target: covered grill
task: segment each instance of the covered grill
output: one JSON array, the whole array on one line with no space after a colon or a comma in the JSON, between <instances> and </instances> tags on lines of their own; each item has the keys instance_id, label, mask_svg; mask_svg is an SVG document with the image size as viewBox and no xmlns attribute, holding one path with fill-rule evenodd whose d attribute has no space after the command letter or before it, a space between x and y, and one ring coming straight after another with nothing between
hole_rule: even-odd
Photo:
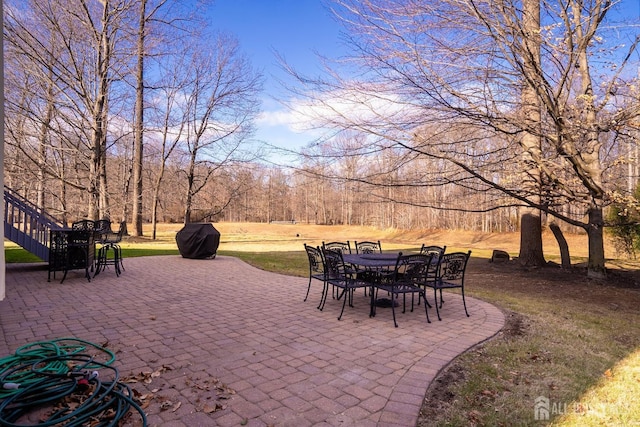
<instances>
[{"instance_id":1,"label":"covered grill","mask_svg":"<svg viewBox=\"0 0 640 427\"><path fill-rule=\"evenodd\" d=\"M200 259L215 258L220 240L220 235L219 231L215 229L211 223L188 223L176 235L176 240L180 254L185 258Z\"/></svg>"}]
</instances>

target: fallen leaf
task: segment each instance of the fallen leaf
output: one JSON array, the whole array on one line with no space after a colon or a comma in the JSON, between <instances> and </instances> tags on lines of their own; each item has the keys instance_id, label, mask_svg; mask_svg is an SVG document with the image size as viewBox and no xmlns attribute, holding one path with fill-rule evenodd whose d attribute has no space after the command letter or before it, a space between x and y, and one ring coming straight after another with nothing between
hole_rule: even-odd
<instances>
[{"instance_id":1,"label":"fallen leaf","mask_svg":"<svg viewBox=\"0 0 640 427\"><path fill-rule=\"evenodd\" d=\"M203 407L203 412L210 414L226 408L226 406L218 403L213 403L215 404L205 404Z\"/></svg>"},{"instance_id":2,"label":"fallen leaf","mask_svg":"<svg viewBox=\"0 0 640 427\"><path fill-rule=\"evenodd\" d=\"M160 403L160 409L164 411L170 408L174 405L172 401L168 400L165 400Z\"/></svg>"}]
</instances>

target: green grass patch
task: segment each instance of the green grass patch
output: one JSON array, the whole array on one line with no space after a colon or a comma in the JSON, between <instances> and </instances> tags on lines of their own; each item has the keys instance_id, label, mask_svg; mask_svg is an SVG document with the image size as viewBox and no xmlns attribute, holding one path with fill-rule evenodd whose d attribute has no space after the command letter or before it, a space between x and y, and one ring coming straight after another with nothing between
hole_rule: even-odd
<instances>
[{"instance_id":1,"label":"green grass patch","mask_svg":"<svg viewBox=\"0 0 640 427\"><path fill-rule=\"evenodd\" d=\"M308 276L309 268L308 259L304 251L268 252L220 251L218 254L223 255L236 257L246 262L251 265L264 270L277 273L301 277Z\"/></svg>"},{"instance_id":2,"label":"green grass patch","mask_svg":"<svg viewBox=\"0 0 640 427\"><path fill-rule=\"evenodd\" d=\"M9 242L5 242L5 263L30 263L43 262L40 258L28 252L19 246Z\"/></svg>"}]
</instances>

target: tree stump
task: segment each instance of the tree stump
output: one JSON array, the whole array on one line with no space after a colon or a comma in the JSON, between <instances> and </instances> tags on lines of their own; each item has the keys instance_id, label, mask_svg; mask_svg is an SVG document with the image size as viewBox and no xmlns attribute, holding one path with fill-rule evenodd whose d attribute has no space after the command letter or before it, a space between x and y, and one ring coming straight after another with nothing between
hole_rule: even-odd
<instances>
[{"instance_id":1,"label":"tree stump","mask_svg":"<svg viewBox=\"0 0 640 427\"><path fill-rule=\"evenodd\" d=\"M490 262L507 262L510 260L510 256L506 251L498 250L493 250L492 256Z\"/></svg>"}]
</instances>

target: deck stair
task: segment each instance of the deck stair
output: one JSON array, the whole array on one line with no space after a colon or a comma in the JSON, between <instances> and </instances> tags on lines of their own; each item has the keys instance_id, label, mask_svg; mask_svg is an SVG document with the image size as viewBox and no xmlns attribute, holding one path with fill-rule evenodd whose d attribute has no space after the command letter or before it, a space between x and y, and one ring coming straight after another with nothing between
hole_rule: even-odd
<instances>
[{"instance_id":1,"label":"deck stair","mask_svg":"<svg viewBox=\"0 0 640 427\"><path fill-rule=\"evenodd\" d=\"M5 238L19 245L29 252L37 256L47 263L49 259L49 246L50 230L54 230L64 228L57 220L7 186L4 186L4 232Z\"/></svg>"}]
</instances>

